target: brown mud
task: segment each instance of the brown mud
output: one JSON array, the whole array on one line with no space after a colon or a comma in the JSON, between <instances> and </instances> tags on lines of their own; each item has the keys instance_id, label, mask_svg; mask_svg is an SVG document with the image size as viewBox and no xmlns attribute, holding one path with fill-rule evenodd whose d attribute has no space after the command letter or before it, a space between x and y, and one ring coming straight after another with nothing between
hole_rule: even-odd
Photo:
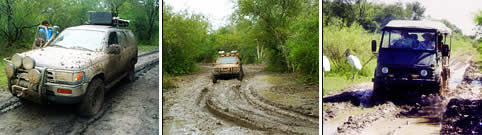
<instances>
[{"instance_id":1,"label":"brown mud","mask_svg":"<svg viewBox=\"0 0 482 135\"><path fill-rule=\"evenodd\" d=\"M474 105L477 99L481 99L480 88L482 75L475 63L470 61L471 56L461 56L451 60L451 77L449 81L449 86L450 90L446 97L431 94L427 95L406 92L393 95L386 101L375 101L371 100L373 83L365 83L342 90L335 93L331 93L327 96L323 97L323 133L326 134L438 134L453 133L453 131L464 134L468 134L480 133L480 111L478 114L467 110L474 109L481 106ZM463 101L468 105L452 106L446 106L450 100L456 98L462 99L470 101Z\"/></svg>"},{"instance_id":2,"label":"brown mud","mask_svg":"<svg viewBox=\"0 0 482 135\"><path fill-rule=\"evenodd\" d=\"M211 65L202 65L201 71L193 74L179 77L178 88L163 90L163 133L166 134L318 134L318 119L317 112L318 94L315 86L306 86L299 88L290 88L285 85L270 81L270 78L282 79L286 79L287 74L273 73L263 72L263 66L257 65L244 65L245 78L241 81L234 78L230 79L220 80L213 85L210 76ZM272 95L272 90L284 95L294 95L292 96L284 96L284 99L292 102L281 103L278 95ZM310 95L303 99L301 95ZM311 93L306 91L316 91Z\"/></svg>"}]
</instances>

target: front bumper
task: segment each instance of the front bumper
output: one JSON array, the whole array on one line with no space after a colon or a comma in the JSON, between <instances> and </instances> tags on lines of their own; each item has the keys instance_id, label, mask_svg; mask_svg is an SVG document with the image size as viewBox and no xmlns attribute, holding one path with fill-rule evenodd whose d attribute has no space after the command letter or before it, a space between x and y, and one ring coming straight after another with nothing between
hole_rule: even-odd
<instances>
[{"instance_id":1,"label":"front bumper","mask_svg":"<svg viewBox=\"0 0 482 135\"><path fill-rule=\"evenodd\" d=\"M81 82L78 84L65 84L50 82L47 81L46 70L44 69L39 69L41 72L40 82L38 84L34 84L26 80L22 77L17 76L9 79L8 81L9 91L14 95L20 98L26 99L35 102L43 104L46 103L51 102L63 104L73 104L78 103L81 101L88 86L88 82ZM66 89L71 90L71 94L59 93L58 89Z\"/></svg>"},{"instance_id":2,"label":"front bumper","mask_svg":"<svg viewBox=\"0 0 482 135\"><path fill-rule=\"evenodd\" d=\"M437 80L433 79L417 79L399 78L387 78L389 77L381 78L383 77L379 77L377 78L373 78L372 81L377 84L380 84L386 87L393 88L431 88L436 87L440 84L439 83Z\"/></svg>"}]
</instances>

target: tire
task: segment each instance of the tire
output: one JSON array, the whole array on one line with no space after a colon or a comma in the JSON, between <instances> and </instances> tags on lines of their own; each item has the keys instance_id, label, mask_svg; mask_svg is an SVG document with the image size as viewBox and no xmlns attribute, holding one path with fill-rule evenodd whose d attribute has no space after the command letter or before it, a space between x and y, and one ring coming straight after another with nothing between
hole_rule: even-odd
<instances>
[{"instance_id":1,"label":"tire","mask_svg":"<svg viewBox=\"0 0 482 135\"><path fill-rule=\"evenodd\" d=\"M134 82L135 80L135 63L134 65L132 61L131 64L130 64L128 69L127 70L127 75L125 79L127 82Z\"/></svg>"},{"instance_id":2,"label":"tire","mask_svg":"<svg viewBox=\"0 0 482 135\"><path fill-rule=\"evenodd\" d=\"M387 94L385 86L383 84L377 83L375 82L373 87L372 102L373 100L376 105L378 103L376 102L385 101L386 99Z\"/></svg>"},{"instance_id":3,"label":"tire","mask_svg":"<svg viewBox=\"0 0 482 135\"><path fill-rule=\"evenodd\" d=\"M78 106L78 114L81 116L87 117L91 117L98 113L99 111L102 107L104 99L104 82L100 78L96 78L92 81L91 81L83 98Z\"/></svg>"},{"instance_id":4,"label":"tire","mask_svg":"<svg viewBox=\"0 0 482 135\"><path fill-rule=\"evenodd\" d=\"M213 75L212 79L213 83L217 83L217 79L216 76Z\"/></svg>"},{"instance_id":5,"label":"tire","mask_svg":"<svg viewBox=\"0 0 482 135\"><path fill-rule=\"evenodd\" d=\"M242 81L244 75L243 72L240 72L240 73L237 78L239 81Z\"/></svg>"}]
</instances>

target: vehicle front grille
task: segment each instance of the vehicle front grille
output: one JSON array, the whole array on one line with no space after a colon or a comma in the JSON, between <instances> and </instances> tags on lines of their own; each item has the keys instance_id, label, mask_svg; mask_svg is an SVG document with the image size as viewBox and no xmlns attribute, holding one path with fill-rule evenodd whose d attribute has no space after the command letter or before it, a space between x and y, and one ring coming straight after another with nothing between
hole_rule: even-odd
<instances>
[{"instance_id":1,"label":"vehicle front grille","mask_svg":"<svg viewBox=\"0 0 482 135\"><path fill-rule=\"evenodd\" d=\"M54 74L52 70L48 70L46 71L47 73L47 82L55 82Z\"/></svg>"}]
</instances>

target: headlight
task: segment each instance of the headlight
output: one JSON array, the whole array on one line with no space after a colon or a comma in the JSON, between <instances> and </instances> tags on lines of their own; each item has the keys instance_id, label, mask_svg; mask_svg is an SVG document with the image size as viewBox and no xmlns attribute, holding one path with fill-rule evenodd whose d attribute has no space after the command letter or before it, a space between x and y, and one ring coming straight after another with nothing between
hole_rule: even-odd
<instances>
[{"instance_id":1,"label":"headlight","mask_svg":"<svg viewBox=\"0 0 482 135\"><path fill-rule=\"evenodd\" d=\"M82 78L82 72L55 72L55 79L61 81L67 81L71 82L78 81L82 79L81 76Z\"/></svg>"},{"instance_id":2,"label":"headlight","mask_svg":"<svg viewBox=\"0 0 482 135\"><path fill-rule=\"evenodd\" d=\"M428 75L428 74L427 70L424 69L420 71L421 76L425 76L424 77Z\"/></svg>"},{"instance_id":3,"label":"headlight","mask_svg":"<svg viewBox=\"0 0 482 135\"><path fill-rule=\"evenodd\" d=\"M7 75L8 80L9 79L12 78L15 73L16 68L15 67L12 63L9 63L5 65L5 71Z\"/></svg>"},{"instance_id":4,"label":"headlight","mask_svg":"<svg viewBox=\"0 0 482 135\"><path fill-rule=\"evenodd\" d=\"M36 83L38 83L40 80L40 72L38 70L34 69L30 69L28 72L28 78L31 82Z\"/></svg>"},{"instance_id":5,"label":"headlight","mask_svg":"<svg viewBox=\"0 0 482 135\"><path fill-rule=\"evenodd\" d=\"M383 71L381 72L385 74L388 73L388 68L387 67L383 67L381 71Z\"/></svg>"},{"instance_id":6,"label":"headlight","mask_svg":"<svg viewBox=\"0 0 482 135\"><path fill-rule=\"evenodd\" d=\"M22 65L22 63L23 57L17 54L16 54L12 56L12 61L15 66L17 69L21 67Z\"/></svg>"},{"instance_id":7,"label":"headlight","mask_svg":"<svg viewBox=\"0 0 482 135\"><path fill-rule=\"evenodd\" d=\"M35 66L35 62L31 57L27 56L24 58L23 57L23 61L22 64L24 68L28 70L29 69L33 69Z\"/></svg>"}]
</instances>

